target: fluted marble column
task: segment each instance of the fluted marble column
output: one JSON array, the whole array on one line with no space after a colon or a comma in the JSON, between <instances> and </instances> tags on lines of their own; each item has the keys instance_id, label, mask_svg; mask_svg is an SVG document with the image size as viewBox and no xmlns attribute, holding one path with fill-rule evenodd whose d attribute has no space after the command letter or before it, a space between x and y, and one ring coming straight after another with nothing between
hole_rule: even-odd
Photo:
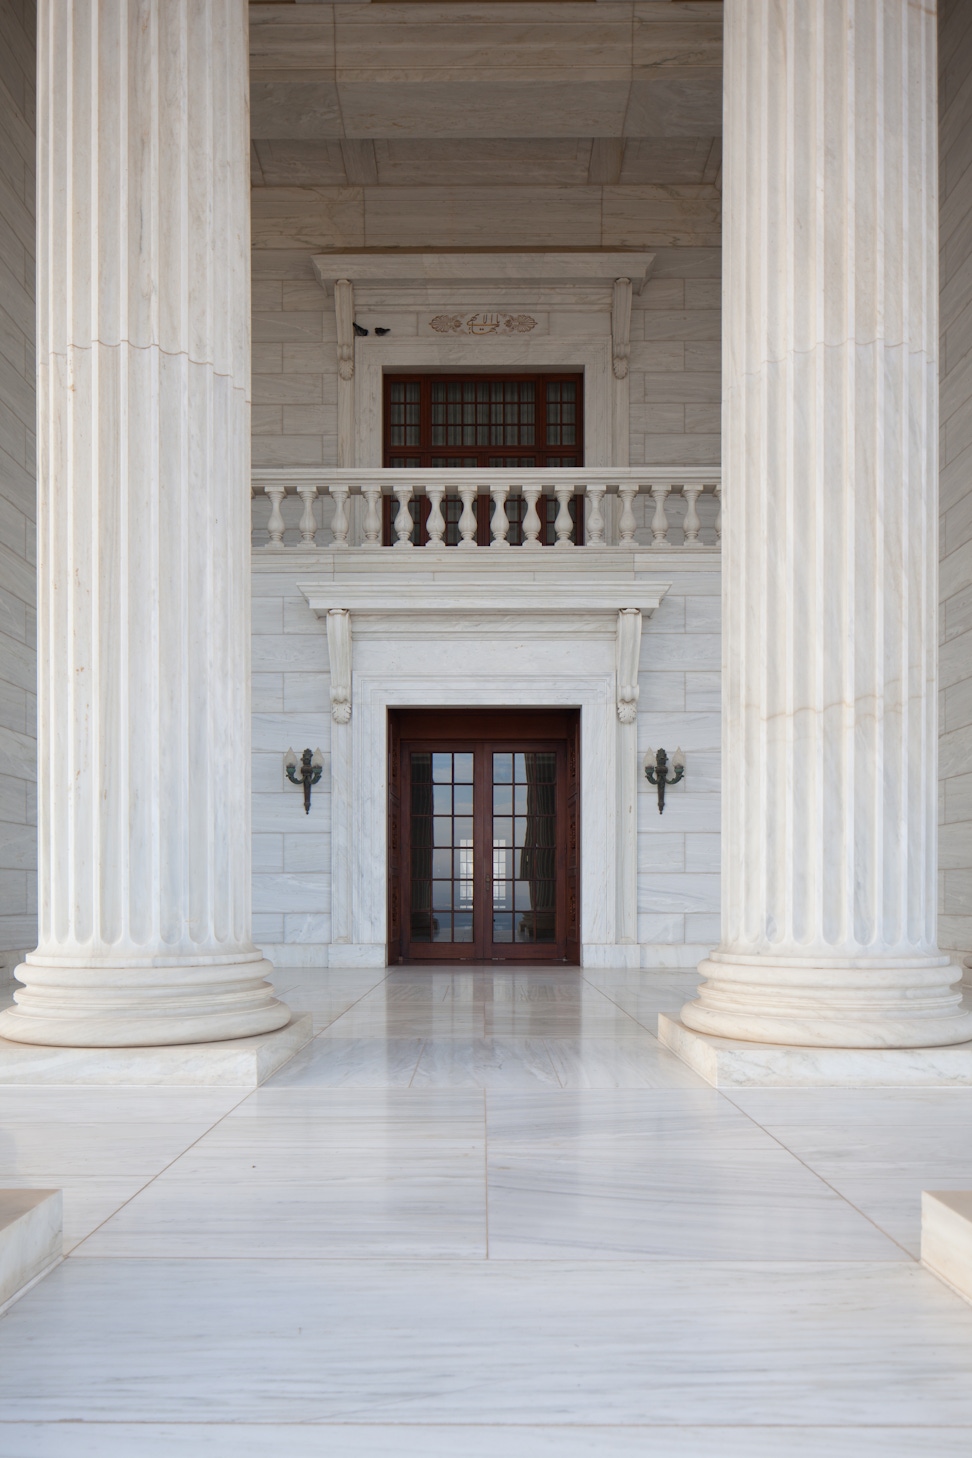
<instances>
[{"instance_id":1,"label":"fluted marble column","mask_svg":"<svg viewBox=\"0 0 972 1458\"><path fill-rule=\"evenodd\" d=\"M4 1038L74 1046L165 1044L246 1036L283 1026L290 1016L263 978L271 969L251 943L249 871L249 240L246 0L42 0L38 6L39 706L40 943L16 974L26 985L0 1023Z\"/></svg>"},{"instance_id":2,"label":"fluted marble column","mask_svg":"<svg viewBox=\"0 0 972 1458\"><path fill-rule=\"evenodd\" d=\"M723 925L721 946L701 967L708 980L681 1018L695 1030L734 1038L822 1046L907 1047L972 1039L972 1018L962 1015L952 986L960 972L936 946L937 197L935 6L909 0L727 0L725 68L724 381L724 705Z\"/></svg>"}]
</instances>

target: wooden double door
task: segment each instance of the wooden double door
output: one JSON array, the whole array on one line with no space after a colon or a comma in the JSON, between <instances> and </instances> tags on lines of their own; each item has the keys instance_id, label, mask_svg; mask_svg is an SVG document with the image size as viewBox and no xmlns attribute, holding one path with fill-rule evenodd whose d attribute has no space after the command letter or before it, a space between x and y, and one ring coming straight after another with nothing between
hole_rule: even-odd
<instances>
[{"instance_id":1,"label":"wooden double door","mask_svg":"<svg viewBox=\"0 0 972 1458\"><path fill-rule=\"evenodd\" d=\"M579 710L417 710L394 710L389 724L389 962L578 962L579 951Z\"/></svg>"}]
</instances>

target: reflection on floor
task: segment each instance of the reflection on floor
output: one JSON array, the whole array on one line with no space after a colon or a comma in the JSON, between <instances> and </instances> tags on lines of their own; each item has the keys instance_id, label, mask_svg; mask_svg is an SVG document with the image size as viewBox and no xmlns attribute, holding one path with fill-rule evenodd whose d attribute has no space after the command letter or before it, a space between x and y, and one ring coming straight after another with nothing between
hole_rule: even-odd
<instances>
[{"instance_id":1,"label":"reflection on floor","mask_svg":"<svg viewBox=\"0 0 972 1458\"><path fill-rule=\"evenodd\" d=\"M417 969L373 972L281 971L278 987L293 1008L314 1013L316 1040L261 1090L2 1088L0 1093L0 1184L64 1187L67 1260L0 1320L0 1454L18 1458L264 1458L377 1458L643 1458L896 1458L921 1453L947 1458L972 1452L972 1309L917 1265L920 1189L972 1188L972 1089L714 1091L663 1050L652 1035L655 1013L677 1008L695 981L688 973Z\"/></svg>"}]
</instances>

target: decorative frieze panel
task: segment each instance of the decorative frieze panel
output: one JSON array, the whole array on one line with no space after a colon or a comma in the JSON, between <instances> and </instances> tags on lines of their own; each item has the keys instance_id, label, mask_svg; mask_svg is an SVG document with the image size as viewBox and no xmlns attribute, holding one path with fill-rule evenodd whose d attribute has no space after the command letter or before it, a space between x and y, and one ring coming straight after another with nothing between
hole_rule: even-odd
<instances>
[{"instance_id":1,"label":"decorative frieze panel","mask_svg":"<svg viewBox=\"0 0 972 1458\"><path fill-rule=\"evenodd\" d=\"M423 332L430 331L441 336L486 336L509 337L539 333L546 334L549 328L548 317L519 311L485 309L472 312L440 312L420 318Z\"/></svg>"}]
</instances>

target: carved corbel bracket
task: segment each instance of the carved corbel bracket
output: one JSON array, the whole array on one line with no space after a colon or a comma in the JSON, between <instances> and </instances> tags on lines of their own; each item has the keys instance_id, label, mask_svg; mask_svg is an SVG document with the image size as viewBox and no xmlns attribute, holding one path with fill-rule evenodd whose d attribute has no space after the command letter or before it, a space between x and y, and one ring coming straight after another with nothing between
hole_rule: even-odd
<instances>
[{"instance_id":1,"label":"carved corbel bracket","mask_svg":"<svg viewBox=\"0 0 972 1458\"><path fill-rule=\"evenodd\" d=\"M639 695L638 678L642 624L642 615L640 609L626 608L618 612L616 661L617 675L617 710L620 723L632 723L636 720Z\"/></svg>"},{"instance_id":2,"label":"carved corbel bracket","mask_svg":"<svg viewBox=\"0 0 972 1458\"><path fill-rule=\"evenodd\" d=\"M354 369L354 332L353 328L354 310L353 284L348 279L337 279L334 283L334 293L337 345L338 370L341 379L348 380L353 379Z\"/></svg>"},{"instance_id":3,"label":"carved corbel bracket","mask_svg":"<svg viewBox=\"0 0 972 1458\"><path fill-rule=\"evenodd\" d=\"M351 633L351 615L349 609L328 609L326 618L328 647L330 667L330 698L332 719L339 724L347 724L351 718L352 660Z\"/></svg>"},{"instance_id":4,"label":"carved corbel bracket","mask_svg":"<svg viewBox=\"0 0 972 1458\"><path fill-rule=\"evenodd\" d=\"M632 281L625 276L615 280L613 288L612 311L612 359L614 375L618 379L627 378L630 354L630 331L632 300Z\"/></svg>"}]
</instances>

